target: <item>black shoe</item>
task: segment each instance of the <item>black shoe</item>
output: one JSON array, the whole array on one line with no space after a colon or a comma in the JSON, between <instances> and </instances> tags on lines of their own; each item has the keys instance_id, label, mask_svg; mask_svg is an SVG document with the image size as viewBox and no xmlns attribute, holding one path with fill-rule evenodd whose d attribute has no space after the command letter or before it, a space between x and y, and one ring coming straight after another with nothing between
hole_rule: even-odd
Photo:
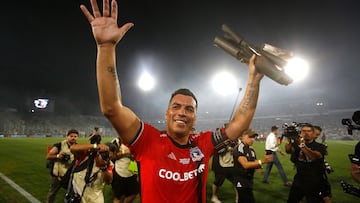
<instances>
[{"instance_id":1,"label":"black shoe","mask_svg":"<svg viewBox=\"0 0 360 203\"><path fill-rule=\"evenodd\" d=\"M270 182L268 181L263 180L262 182L266 184L270 184Z\"/></svg>"}]
</instances>

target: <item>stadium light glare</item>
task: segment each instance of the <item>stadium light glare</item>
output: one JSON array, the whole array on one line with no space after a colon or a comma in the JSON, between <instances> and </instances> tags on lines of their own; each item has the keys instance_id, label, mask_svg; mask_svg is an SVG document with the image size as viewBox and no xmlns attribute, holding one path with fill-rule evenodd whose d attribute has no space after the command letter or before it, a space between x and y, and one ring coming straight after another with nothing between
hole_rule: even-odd
<instances>
[{"instance_id":1,"label":"stadium light glare","mask_svg":"<svg viewBox=\"0 0 360 203\"><path fill-rule=\"evenodd\" d=\"M226 71L222 72L221 72L215 75L212 81L212 83L214 90L218 93L222 95L228 95L232 93L236 92L237 88L238 87L237 82L233 75L228 72L224 72Z\"/></svg>"},{"instance_id":2,"label":"stadium light glare","mask_svg":"<svg viewBox=\"0 0 360 203\"><path fill-rule=\"evenodd\" d=\"M309 68L308 64L302 59L298 58L293 58L289 60L287 64L284 68L285 69L285 73L291 77L294 81L294 82L299 81L303 79L307 76Z\"/></svg>"},{"instance_id":3,"label":"stadium light glare","mask_svg":"<svg viewBox=\"0 0 360 203\"><path fill-rule=\"evenodd\" d=\"M144 71L140 77L138 81L138 86L144 91L148 91L152 89L155 85L155 81L154 79L148 72Z\"/></svg>"}]
</instances>

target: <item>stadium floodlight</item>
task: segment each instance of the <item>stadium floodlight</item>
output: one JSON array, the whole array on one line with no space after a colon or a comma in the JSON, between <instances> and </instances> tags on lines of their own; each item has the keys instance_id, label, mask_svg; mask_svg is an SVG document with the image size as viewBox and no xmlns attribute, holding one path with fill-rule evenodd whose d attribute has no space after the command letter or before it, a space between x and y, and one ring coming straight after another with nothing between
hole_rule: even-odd
<instances>
[{"instance_id":1,"label":"stadium floodlight","mask_svg":"<svg viewBox=\"0 0 360 203\"><path fill-rule=\"evenodd\" d=\"M226 33L223 37L217 35L214 40L214 44L242 62L248 64L249 60L253 54L256 54L257 56L255 63L257 69L268 77L282 85L288 85L298 78L292 78L294 75L289 74L295 72L295 69L291 69L287 70L285 68L288 64L288 60L292 58L292 53L273 46L268 44L265 44L260 48L245 41L245 39L236 34L231 28L224 24L221 29ZM304 64L297 61L297 65Z\"/></svg>"},{"instance_id":2,"label":"stadium floodlight","mask_svg":"<svg viewBox=\"0 0 360 203\"><path fill-rule=\"evenodd\" d=\"M289 75L294 81L294 82L299 81L303 79L307 76L309 68L308 64L302 59L298 58L291 58L293 59L289 59L287 65L284 67L285 73Z\"/></svg>"},{"instance_id":3,"label":"stadium floodlight","mask_svg":"<svg viewBox=\"0 0 360 203\"><path fill-rule=\"evenodd\" d=\"M220 72L215 75L212 81L212 83L214 90L218 93L222 95L227 95L236 92L237 86L238 88L237 82L233 75L228 72L227 72L223 71L225 72Z\"/></svg>"},{"instance_id":4,"label":"stadium floodlight","mask_svg":"<svg viewBox=\"0 0 360 203\"><path fill-rule=\"evenodd\" d=\"M138 81L138 85L142 90L147 91L151 90L155 85L155 81L153 77L147 72L145 72L147 71L143 72Z\"/></svg>"}]
</instances>

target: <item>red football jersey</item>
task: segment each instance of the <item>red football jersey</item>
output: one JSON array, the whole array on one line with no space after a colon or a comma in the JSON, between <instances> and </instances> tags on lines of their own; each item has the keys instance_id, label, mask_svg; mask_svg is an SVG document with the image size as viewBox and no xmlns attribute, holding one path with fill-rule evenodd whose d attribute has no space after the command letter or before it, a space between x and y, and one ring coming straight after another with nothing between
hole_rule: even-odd
<instances>
[{"instance_id":1,"label":"red football jersey","mask_svg":"<svg viewBox=\"0 0 360 203\"><path fill-rule=\"evenodd\" d=\"M143 203L161 202L178 203L196 203L199 199L199 191L198 186L201 178L202 186L201 190L202 196L202 202L206 203L206 182L208 174L209 159L214 152L214 146L212 143L212 132L209 131L194 135L190 137L191 143L187 146L182 146L175 143L170 139L166 133L158 130L146 123L142 123L142 128L136 138L131 145L131 151L134 155L136 160L140 162L141 200Z\"/></svg>"}]
</instances>

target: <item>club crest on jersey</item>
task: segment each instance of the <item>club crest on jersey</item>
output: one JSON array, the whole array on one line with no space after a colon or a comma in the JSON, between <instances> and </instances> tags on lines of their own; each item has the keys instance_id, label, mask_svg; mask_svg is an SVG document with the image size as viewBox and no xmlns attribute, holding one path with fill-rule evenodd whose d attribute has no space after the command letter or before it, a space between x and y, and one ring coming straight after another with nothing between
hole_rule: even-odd
<instances>
[{"instance_id":1,"label":"club crest on jersey","mask_svg":"<svg viewBox=\"0 0 360 203\"><path fill-rule=\"evenodd\" d=\"M195 162L200 161L202 160L204 156L200 149L198 147L194 147L190 149L190 156L192 160L193 161Z\"/></svg>"}]
</instances>

